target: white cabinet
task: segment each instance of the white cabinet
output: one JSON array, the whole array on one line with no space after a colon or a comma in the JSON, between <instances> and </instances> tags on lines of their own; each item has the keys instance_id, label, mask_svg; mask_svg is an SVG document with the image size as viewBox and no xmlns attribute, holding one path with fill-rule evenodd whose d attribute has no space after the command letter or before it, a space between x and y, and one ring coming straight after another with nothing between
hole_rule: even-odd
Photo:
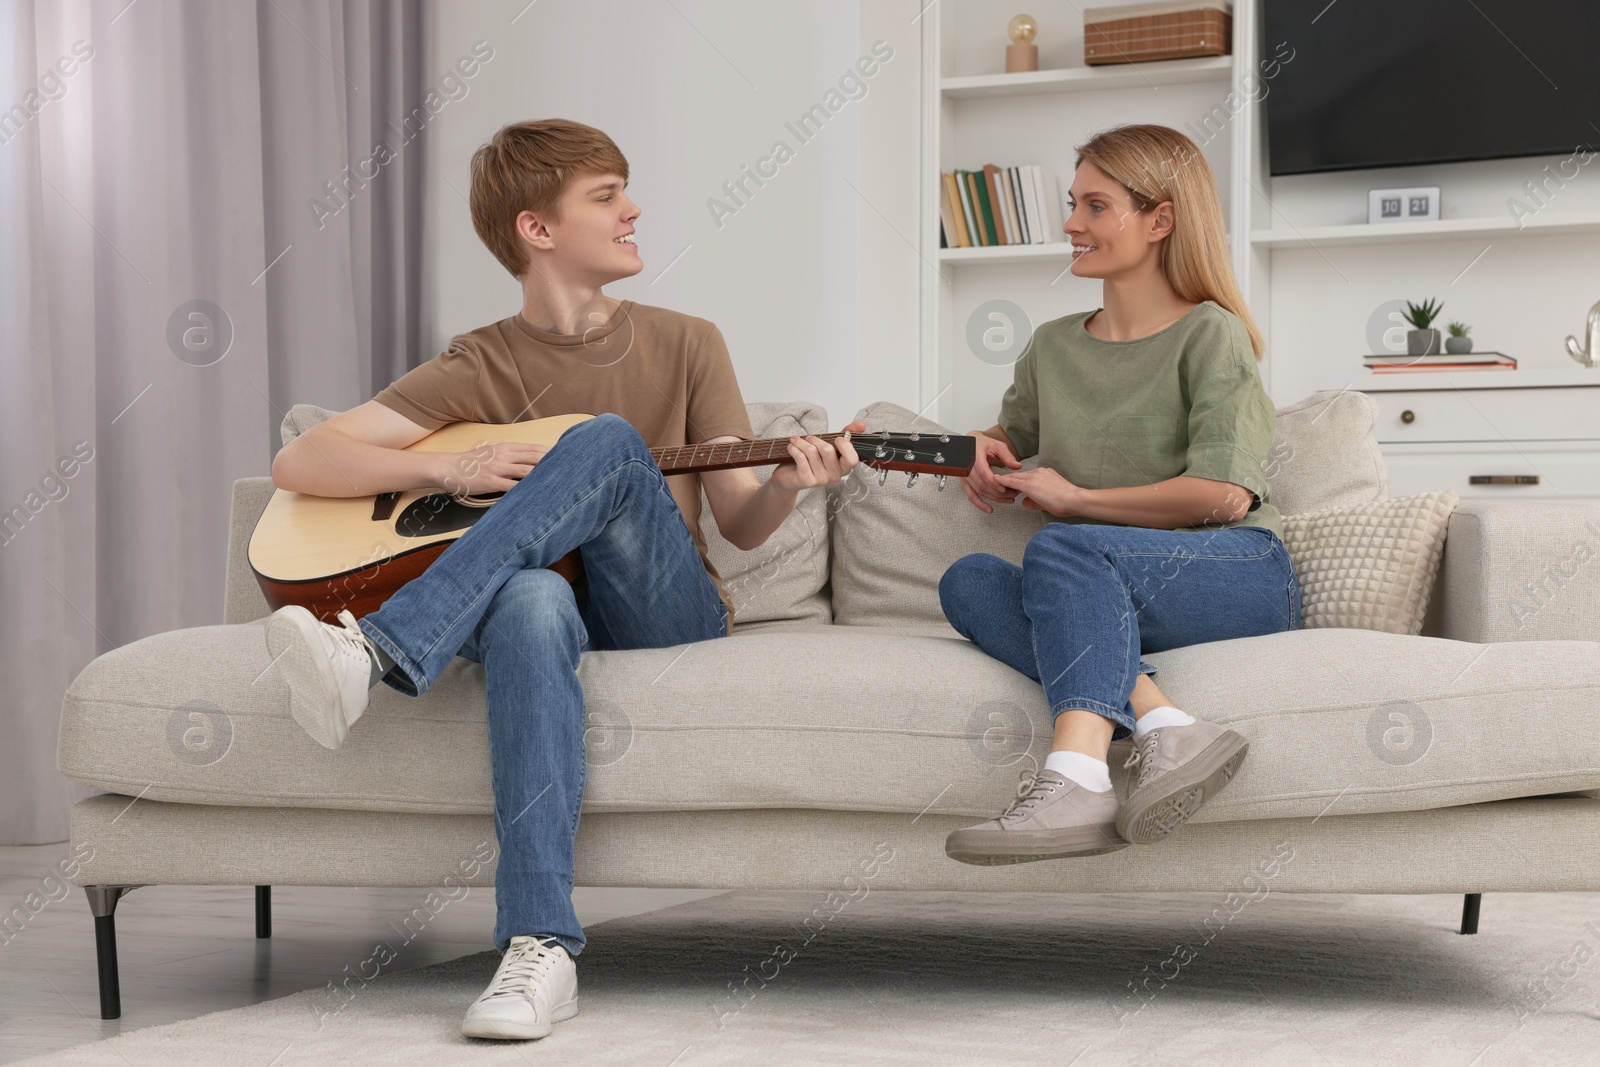
<instances>
[{"instance_id":1,"label":"white cabinet","mask_svg":"<svg viewBox=\"0 0 1600 1067\"><path fill-rule=\"evenodd\" d=\"M1360 386L1375 399L1380 409L1375 432L1385 457L1393 494L1399 497L1450 487L1464 499L1519 499L1600 504L1600 370L1575 369L1571 371L1487 371L1456 375L1395 375Z\"/></svg>"}]
</instances>

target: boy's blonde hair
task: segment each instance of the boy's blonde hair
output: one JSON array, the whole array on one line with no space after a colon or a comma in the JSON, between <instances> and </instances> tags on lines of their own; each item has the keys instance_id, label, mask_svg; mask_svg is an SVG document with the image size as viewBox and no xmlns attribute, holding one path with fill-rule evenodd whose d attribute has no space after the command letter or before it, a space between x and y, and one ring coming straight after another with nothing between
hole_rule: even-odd
<instances>
[{"instance_id":1,"label":"boy's blonde hair","mask_svg":"<svg viewBox=\"0 0 1600 1067\"><path fill-rule=\"evenodd\" d=\"M1076 166L1089 161L1128 190L1135 208L1144 214L1163 201L1172 201L1175 225L1160 247L1160 265L1174 291L1185 300L1198 303L1209 299L1239 317L1246 327L1258 362L1263 356L1264 342L1238 287L1228 254L1228 240L1214 174L1198 146L1183 133L1161 125L1124 125L1102 131L1077 148Z\"/></svg>"},{"instance_id":2,"label":"boy's blonde hair","mask_svg":"<svg viewBox=\"0 0 1600 1067\"><path fill-rule=\"evenodd\" d=\"M569 182L579 174L618 174L626 182L629 172L627 161L608 134L592 127L560 118L507 124L472 156L469 204L474 227L481 240L511 274L520 280L529 268L528 253L516 232L515 219L524 210L554 222L559 222L558 202Z\"/></svg>"}]
</instances>

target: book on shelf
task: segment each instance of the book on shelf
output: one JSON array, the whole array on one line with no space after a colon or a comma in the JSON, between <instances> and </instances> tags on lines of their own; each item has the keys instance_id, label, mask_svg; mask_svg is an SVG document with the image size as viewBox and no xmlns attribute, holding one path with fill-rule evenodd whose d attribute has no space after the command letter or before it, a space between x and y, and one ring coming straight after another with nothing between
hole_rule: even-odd
<instances>
[{"instance_id":1,"label":"book on shelf","mask_svg":"<svg viewBox=\"0 0 1600 1067\"><path fill-rule=\"evenodd\" d=\"M986 163L980 171L958 170L941 174L943 192L940 208L942 231L951 248L1057 243L1064 241L1059 189L1054 174L1037 165L1002 167Z\"/></svg>"},{"instance_id":2,"label":"book on shelf","mask_svg":"<svg viewBox=\"0 0 1600 1067\"><path fill-rule=\"evenodd\" d=\"M1002 245L1014 245L1016 241L1011 224L1011 212L1005 201L1005 190L1000 189L1000 168L992 163L984 163L984 193L995 210L995 234L999 234Z\"/></svg>"},{"instance_id":3,"label":"book on shelf","mask_svg":"<svg viewBox=\"0 0 1600 1067\"><path fill-rule=\"evenodd\" d=\"M1478 363L1508 360L1515 362L1514 358L1499 352L1431 353L1424 355L1412 355L1392 352L1388 353L1365 354L1362 358L1367 365L1380 364L1451 363Z\"/></svg>"},{"instance_id":4,"label":"book on shelf","mask_svg":"<svg viewBox=\"0 0 1600 1067\"><path fill-rule=\"evenodd\" d=\"M956 170L953 175L958 187L960 208L965 220L969 246L976 247L987 246L990 242L983 225L982 206L977 197L977 189L970 172Z\"/></svg>"},{"instance_id":5,"label":"book on shelf","mask_svg":"<svg viewBox=\"0 0 1600 1067\"><path fill-rule=\"evenodd\" d=\"M995 228L992 205L988 198L984 182L980 180L982 172L964 172L963 176L969 188L969 198L982 245L991 246L1000 244Z\"/></svg>"},{"instance_id":6,"label":"book on shelf","mask_svg":"<svg viewBox=\"0 0 1600 1067\"><path fill-rule=\"evenodd\" d=\"M1364 355L1363 364L1375 373L1407 373L1452 372L1475 370L1517 369L1516 358L1496 352L1458 354L1440 353L1418 356L1391 354Z\"/></svg>"},{"instance_id":7,"label":"book on shelf","mask_svg":"<svg viewBox=\"0 0 1600 1067\"><path fill-rule=\"evenodd\" d=\"M940 205L942 232L948 240L947 247L960 247L965 245L965 228L960 213L954 210L953 205L959 201L954 195L955 187L952 174L942 174Z\"/></svg>"}]
</instances>

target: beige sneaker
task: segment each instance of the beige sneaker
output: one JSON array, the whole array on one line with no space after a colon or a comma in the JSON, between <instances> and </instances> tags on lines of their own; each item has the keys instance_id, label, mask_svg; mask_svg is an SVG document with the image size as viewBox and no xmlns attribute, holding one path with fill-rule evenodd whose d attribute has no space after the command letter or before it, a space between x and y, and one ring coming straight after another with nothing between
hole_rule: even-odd
<instances>
[{"instance_id":1,"label":"beige sneaker","mask_svg":"<svg viewBox=\"0 0 1600 1067\"><path fill-rule=\"evenodd\" d=\"M1135 740L1133 752L1123 766L1137 768L1135 777L1129 783L1128 796L1116 818L1116 831L1126 840L1141 845L1161 840L1198 811L1203 804L1228 784L1247 754L1248 741L1235 731L1201 720L1189 725L1161 727Z\"/></svg>"},{"instance_id":2,"label":"beige sneaker","mask_svg":"<svg viewBox=\"0 0 1600 1067\"><path fill-rule=\"evenodd\" d=\"M1024 772L1018 790L1018 797L1001 817L953 832L947 837L946 852L951 859L981 865L1016 863L1055 858L1096 855L1126 848L1128 843L1116 834L1117 799L1114 791L1094 792L1052 771Z\"/></svg>"}]
</instances>

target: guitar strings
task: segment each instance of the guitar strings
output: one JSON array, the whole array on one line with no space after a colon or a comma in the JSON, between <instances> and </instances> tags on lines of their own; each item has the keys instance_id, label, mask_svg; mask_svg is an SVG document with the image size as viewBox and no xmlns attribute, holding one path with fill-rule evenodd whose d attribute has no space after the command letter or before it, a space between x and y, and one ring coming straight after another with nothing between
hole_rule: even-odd
<instances>
[{"instance_id":1,"label":"guitar strings","mask_svg":"<svg viewBox=\"0 0 1600 1067\"><path fill-rule=\"evenodd\" d=\"M770 438L748 441L676 446L663 446L649 450L662 467L690 466L734 460L736 452L742 450L742 459L756 459L755 449L760 446L767 450L766 458L775 462L786 457L788 438ZM901 442L888 447L889 456L864 455L862 460L905 458L908 453L912 459L926 459L937 462L938 450L906 447ZM875 434L868 432L852 436L854 441L870 447L863 449L858 446L858 452L871 452L871 443L886 444ZM816 435L820 440L831 441L846 436L842 431ZM726 449L725 453L719 457L717 449Z\"/></svg>"}]
</instances>

